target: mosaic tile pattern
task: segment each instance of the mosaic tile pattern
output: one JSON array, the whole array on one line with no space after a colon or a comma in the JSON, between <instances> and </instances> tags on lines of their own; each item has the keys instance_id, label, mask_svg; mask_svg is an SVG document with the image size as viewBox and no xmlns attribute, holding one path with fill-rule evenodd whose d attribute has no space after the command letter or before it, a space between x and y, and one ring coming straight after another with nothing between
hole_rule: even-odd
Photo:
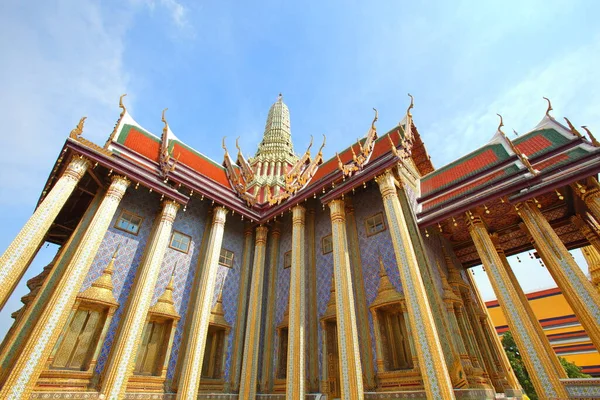
<instances>
[{"instance_id":1,"label":"mosaic tile pattern","mask_svg":"<svg viewBox=\"0 0 600 400\"><path fill-rule=\"evenodd\" d=\"M292 234L291 213L286 213L281 221L281 232L279 252L278 263L277 283L276 294L275 321L275 328L282 322L284 314L288 306L288 302L290 285L290 268L283 269L285 252L292 250ZM272 376L276 376L276 367L278 363L279 350L277 333L275 332L273 339L275 340L274 351L274 361L272 364Z\"/></svg>"},{"instance_id":2,"label":"mosaic tile pattern","mask_svg":"<svg viewBox=\"0 0 600 400\"><path fill-rule=\"evenodd\" d=\"M129 190L121 202L90 268L81 290L86 290L102 273L109 261L117 246L121 246L115 261L115 268L112 278L114 295L120 305L112 320L99 356L96 368L96 373L101 373L108 356L128 295L134 280L137 268L141 261L146 243L150 234L154 219L160 208L159 196L150 194L143 190ZM138 235L134 235L115 228L114 226L121 213L125 209L143 218Z\"/></svg>"},{"instance_id":3,"label":"mosaic tile pattern","mask_svg":"<svg viewBox=\"0 0 600 400\"><path fill-rule=\"evenodd\" d=\"M333 276L333 253L323 254L322 249L321 241L323 237L331 234L332 230L329 208L324 209L317 207L315 216L316 266L317 292L317 313L319 321L323 315L327 307L327 303L329 302L332 276ZM319 376L323 376L322 355L322 338L323 334L320 322L318 325L318 344Z\"/></svg>"}]
</instances>

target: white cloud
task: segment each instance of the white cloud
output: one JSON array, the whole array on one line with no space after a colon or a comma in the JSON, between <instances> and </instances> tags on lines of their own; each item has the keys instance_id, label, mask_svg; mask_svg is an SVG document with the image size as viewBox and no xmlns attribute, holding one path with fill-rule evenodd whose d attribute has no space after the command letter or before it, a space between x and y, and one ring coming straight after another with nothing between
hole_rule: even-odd
<instances>
[{"instance_id":1,"label":"white cloud","mask_svg":"<svg viewBox=\"0 0 600 400\"><path fill-rule=\"evenodd\" d=\"M145 4L151 11L155 11L157 8L157 4L159 9L163 8L162 9L167 11L171 19L176 26L181 29L189 27L189 23L187 17L188 13L188 9L181 3L176 0L132 0L133 4L141 3Z\"/></svg>"},{"instance_id":2,"label":"white cloud","mask_svg":"<svg viewBox=\"0 0 600 400\"><path fill-rule=\"evenodd\" d=\"M492 100L461 112L423 129L426 144L430 142L439 144L430 148L434 163L439 167L477 148L490 140L496 130L499 120L496 113L503 115L506 133L511 137L513 128L520 133L524 133L532 129L542 118L546 109L546 103L541 97L548 97L554 101L552 115L562 123L564 116L568 117L576 126L590 124L592 128L598 123L597 111L600 106L600 71L597 67L600 62L600 41L596 40L564 54L556 54L552 62L546 65L538 65L523 74L522 79L494 96L487 96Z\"/></svg>"}]
</instances>

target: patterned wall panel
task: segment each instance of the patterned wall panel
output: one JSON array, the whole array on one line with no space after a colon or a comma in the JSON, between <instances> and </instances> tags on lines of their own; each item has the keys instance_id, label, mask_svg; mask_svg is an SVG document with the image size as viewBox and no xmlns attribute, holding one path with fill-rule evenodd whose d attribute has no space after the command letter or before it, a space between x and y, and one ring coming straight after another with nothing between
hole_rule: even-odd
<instances>
[{"instance_id":1,"label":"patterned wall panel","mask_svg":"<svg viewBox=\"0 0 600 400\"><path fill-rule=\"evenodd\" d=\"M285 253L291 250L292 246L292 234L291 213L286 213L281 221L281 233L278 262L277 269L278 267L277 279L275 317L275 328L282 322L284 314L288 306L288 302L290 285L290 268L283 269ZM276 376L276 368L278 361L279 354L278 337L276 331L273 337L276 342L274 346L274 358L272 376Z\"/></svg>"},{"instance_id":2,"label":"patterned wall panel","mask_svg":"<svg viewBox=\"0 0 600 400\"><path fill-rule=\"evenodd\" d=\"M329 302L332 276L333 276L333 253L323 254L322 247L322 238L332 234L330 212L327 206L324 211L321 207L317 207L315 216L316 266L317 292L317 313L319 320L323 315L327 307L327 303ZM323 367L322 364L322 339L323 333L319 322L318 329L318 343L319 365L319 375L322 376Z\"/></svg>"},{"instance_id":3,"label":"patterned wall panel","mask_svg":"<svg viewBox=\"0 0 600 400\"><path fill-rule=\"evenodd\" d=\"M148 238L150 234L154 219L160 209L159 197L155 194L151 194L142 189L134 190L130 189L123 198L98 251L82 287L82 291L88 288L94 280L98 278L108 263L117 246L121 245L115 261L115 268L112 278L114 287L113 292L120 305L115 314L111 323L99 356L96 370L99 374L104 366L113 340L132 284L134 280L137 268L141 261ZM143 218L138 234L134 235L113 227L120 216L122 210L126 210Z\"/></svg>"}]
</instances>

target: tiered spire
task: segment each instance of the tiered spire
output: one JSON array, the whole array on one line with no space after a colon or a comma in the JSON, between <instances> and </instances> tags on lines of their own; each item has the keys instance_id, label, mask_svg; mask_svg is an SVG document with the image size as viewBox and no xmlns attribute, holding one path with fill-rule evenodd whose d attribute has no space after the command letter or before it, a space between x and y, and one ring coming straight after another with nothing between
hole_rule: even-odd
<instances>
[{"instance_id":1,"label":"tiered spire","mask_svg":"<svg viewBox=\"0 0 600 400\"><path fill-rule=\"evenodd\" d=\"M270 158L295 160L298 157L294 154L293 145L291 139L290 116L288 106L282 101L282 96L280 93L277 100L271 107L268 114L263 139L258 148L255 159L262 158Z\"/></svg>"}]
</instances>

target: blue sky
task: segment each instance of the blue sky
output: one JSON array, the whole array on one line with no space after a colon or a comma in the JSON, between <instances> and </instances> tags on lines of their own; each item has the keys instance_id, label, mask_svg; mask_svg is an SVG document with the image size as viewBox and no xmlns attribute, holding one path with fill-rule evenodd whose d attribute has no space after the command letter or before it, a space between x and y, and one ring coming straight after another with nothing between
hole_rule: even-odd
<instances>
[{"instance_id":1,"label":"blue sky","mask_svg":"<svg viewBox=\"0 0 600 400\"><path fill-rule=\"evenodd\" d=\"M256 2L159 0L83 1L26 1L4 0L0 5L0 114L4 152L0 160L0 247L4 250L30 215L64 140L82 115L88 116L83 136L103 144L119 115L118 96L127 92L126 105L136 120L150 131L161 133L160 111L168 106L167 119L177 137L216 160L222 161L221 136L228 136L231 144L238 135L246 154L253 154L260 139L269 107L280 91L291 110L293 140L298 153L307 146L310 135L328 135L327 157L368 131L373 107L379 108L379 131L390 129L402 118L408 104L407 91L415 96L414 119L436 166L442 165L490 140L497 127L497 112L503 114L507 132L527 132L542 118L546 107L541 96L551 97L557 118L567 116L577 125L587 125L600 132L600 39L600 3L592 1L522 1L390 2L331 1L306 4L277 1ZM536 264L529 265L513 264L526 290L552 285L547 272ZM18 297L24 294L23 284L0 316L0 334L8 322L8 314L19 307ZM56 250L51 247L42 251L25 278L36 275ZM487 299L492 296L480 271L475 273Z\"/></svg>"}]
</instances>

